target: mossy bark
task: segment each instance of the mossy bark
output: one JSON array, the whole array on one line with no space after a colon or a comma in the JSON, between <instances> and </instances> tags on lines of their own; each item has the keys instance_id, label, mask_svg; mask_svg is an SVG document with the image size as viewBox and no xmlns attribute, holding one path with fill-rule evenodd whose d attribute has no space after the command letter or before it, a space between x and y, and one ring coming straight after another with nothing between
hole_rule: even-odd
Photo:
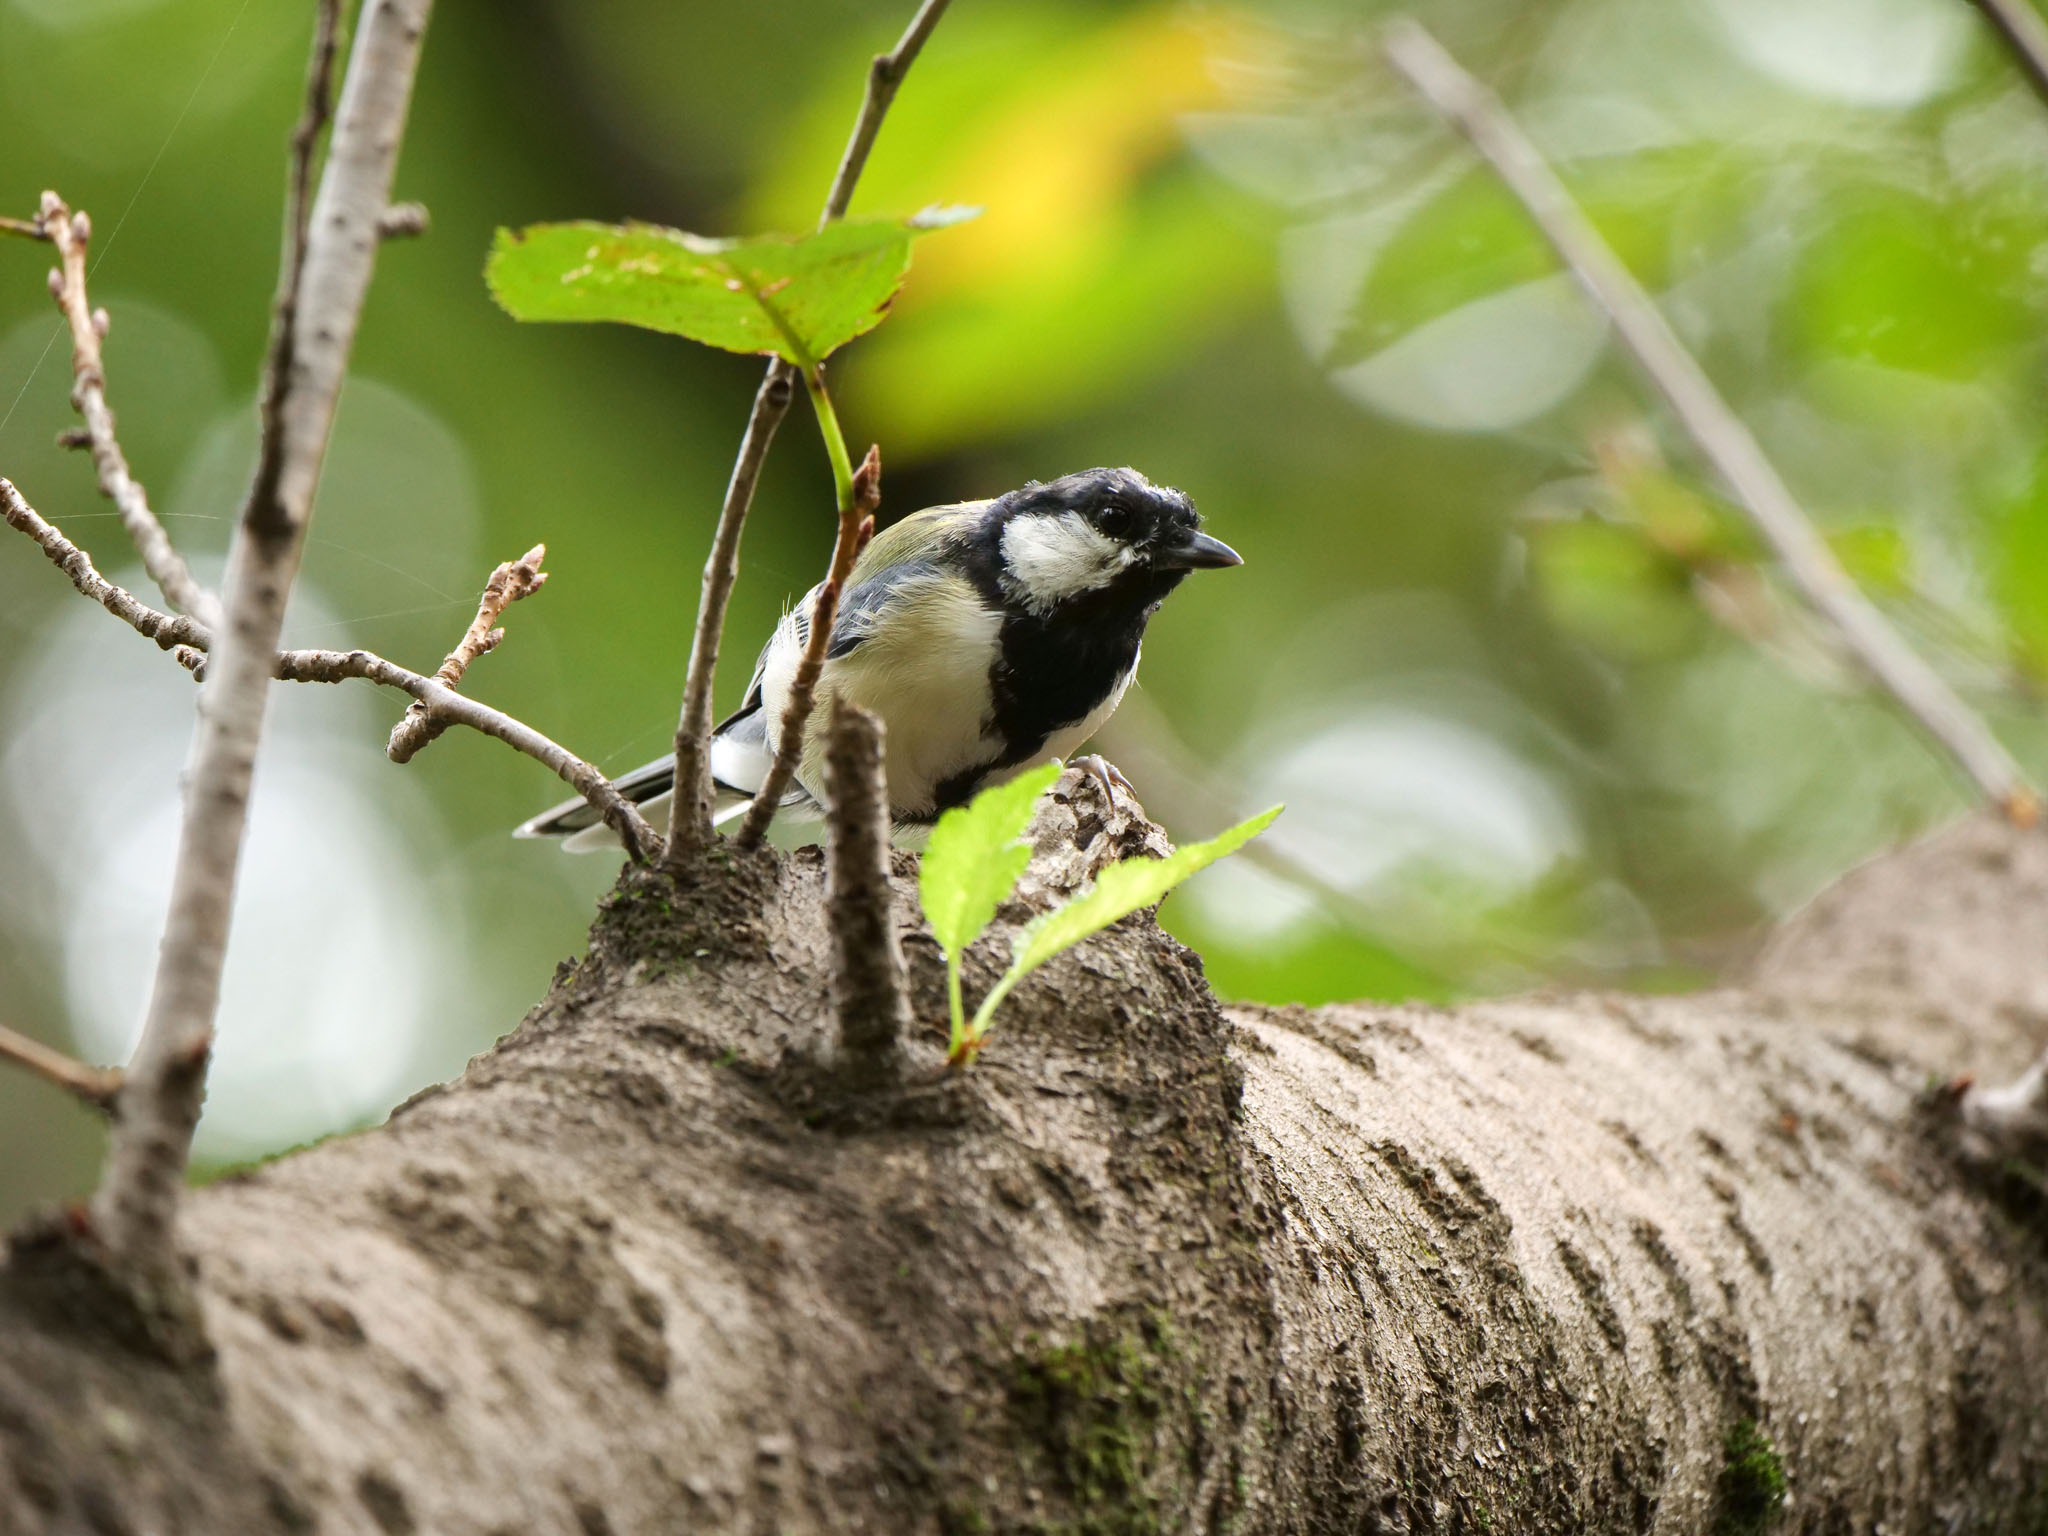
<instances>
[{"instance_id":1,"label":"mossy bark","mask_svg":"<svg viewBox=\"0 0 2048 1536\"><path fill-rule=\"evenodd\" d=\"M1685 998L1545 996L1457 1009L1220 1009L1193 955L1141 917L1064 956L1016 992L975 1070L943 1075L944 969L928 935L906 935L919 1032L893 1085L834 1065L817 857L730 854L695 882L628 874L599 917L589 954L498 1047L370 1132L321 1146L196 1194L183 1222L213 1356L170 1362L93 1299L90 1232L60 1221L20 1240L0 1278L0 1531L564 1532L1144 1532L2020 1530L2048 1487L2048 1242L2032 1185L1961 1160L1919 1098L1930 1074L2017 1071L2048 1017L2048 842L1972 821L1853 877L1779 938L1747 986ZM1042 830L1031 900L1156 837L1070 776ZM1001 939L974 952L971 984L994 980Z\"/></svg>"}]
</instances>

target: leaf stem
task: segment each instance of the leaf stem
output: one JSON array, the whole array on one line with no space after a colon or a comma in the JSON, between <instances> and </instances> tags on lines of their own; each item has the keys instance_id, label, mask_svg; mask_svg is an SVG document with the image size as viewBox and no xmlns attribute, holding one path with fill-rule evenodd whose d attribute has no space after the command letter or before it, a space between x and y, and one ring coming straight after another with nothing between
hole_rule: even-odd
<instances>
[{"instance_id":1,"label":"leaf stem","mask_svg":"<svg viewBox=\"0 0 2048 1536\"><path fill-rule=\"evenodd\" d=\"M947 953L947 979L951 1026L949 1042L949 1060L962 1049L966 1041L967 1020L965 1016L961 977L962 957L956 950Z\"/></svg>"},{"instance_id":2,"label":"leaf stem","mask_svg":"<svg viewBox=\"0 0 2048 1536\"><path fill-rule=\"evenodd\" d=\"M1014 962L983 999L962 1036L957 1034L948 1054L948 1065L971 1063L990 1029L994 1012L1027 971L1025 967Z\"/></svg>"},{"instance_id":3,"label":"leaf stem","mask_svg":"<svg viewBox=\"0 0 2048 1536\"><path fill-rule=\"evenodd\" d=\"M838 511L842 516L852 511L854 504L853 471L845 439L825 385L823 364L814 364L804 375L833 471Z\"/></svg>"}]
</instances>

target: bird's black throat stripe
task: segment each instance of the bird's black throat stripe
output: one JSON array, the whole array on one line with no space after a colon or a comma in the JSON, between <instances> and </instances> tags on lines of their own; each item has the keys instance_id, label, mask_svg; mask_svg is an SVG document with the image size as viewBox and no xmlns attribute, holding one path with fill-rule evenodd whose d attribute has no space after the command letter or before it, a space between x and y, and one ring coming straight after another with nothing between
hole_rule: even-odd
<instances>
[{"instance_id":1,"label":"bird's black throat stripe","mask_svg":"<svg viewBox=\"0 0 2048 1536\"><path fill-rule=\"evenodd\" d=\"M935 814L969 801L989 773L1028 762L1040 754L1053 733L1084 721L1134 668L1148 620L1186 573L1135 567L1105 587L1082 592L1039 614L1028 610L1002 583L1001 521L991 516L968 535L960 567L990 608L1003 614L998 659L991 672L991 734L1008 745L998 758L943 780L935 789Z\"/></svg>"}]
</instances>

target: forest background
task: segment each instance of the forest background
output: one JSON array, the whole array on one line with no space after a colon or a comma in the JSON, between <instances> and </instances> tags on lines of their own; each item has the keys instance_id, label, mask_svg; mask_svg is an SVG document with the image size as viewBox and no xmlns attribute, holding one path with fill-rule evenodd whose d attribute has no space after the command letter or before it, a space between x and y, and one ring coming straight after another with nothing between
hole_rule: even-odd
<instances>
[{"instance_id":1,"label":"forest background","mask_svg":"<svg viewBox=\"0 0 2048 1536\"><path fill-rule=\"evenodd\" d=\"M1489 995L1553 983L1687 988L1737 964L1766 925L1857 859L1966 805L1968 793L1806 620L1524 219L1376 57L1377 8L976 1L958 6L902 94L854 211L976 202L982 219L923 242L895 316L833 365L847 430L888 454L884 517L1106 462L1185 488L1248 566L1179 593L1151 632L1141 689L1103 745L1177 837L1198 837L1279 798L1290 804L1261 858L1211 870L1165 909L1225 996L1276 1001ZM1762 440L1855 575L2040 776L2048 761L2048 437L2039 407L2048 317L2048 117L1961 0L1553 0L1423 7L1424 20L1502 92ZM669 740L703 555L758 365L620 327L520 328L490 303L480 272L493 228L561 217L645 218L713 234L807 227L892 6L813 0L735 7L448 0L436 18L398 188L432 210L428 237L387 250L359 341L286 644L366 647L428 669L462 628L489 566L545 539L553 578L467 687L619 772ZM536 766L461 732L402 770L380 750L395 705L365 689L276 691L198 1156L213 1170L365 1122L489 1044L575 949L614 864L510 841L505 830L558 795ZM251 399L276 259L278 137L298 98L309 15L235 0L0 0L0 210L26 216L46 184L92 212L124 445L180 545L213 580L254 448ZM191 681L65 592L23 540L0 565L0 992L10 1024L102 1061L124 1060L146 994L171 862ZM67 358L32 245L0 245L0 461L121 580L125 542L83 459L65 453ZM832 516L828 470L808 433L769 461L730 629L723 704L786 598L814 580ZM0 1078L0 1218L90 1187L103 1133L91 1114L13 1073Z\"/></svg>"}]
</instances>

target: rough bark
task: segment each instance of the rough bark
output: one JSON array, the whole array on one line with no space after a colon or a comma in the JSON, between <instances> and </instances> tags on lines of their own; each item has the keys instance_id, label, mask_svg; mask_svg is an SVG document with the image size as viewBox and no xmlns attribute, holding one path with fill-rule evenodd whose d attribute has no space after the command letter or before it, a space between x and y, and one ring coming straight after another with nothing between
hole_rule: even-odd
<instances>
[{"instance_id":1,"label":"rough bark","mask_svg":"<svg viewBox=\"0 0 2048 1536\"><path fill-rule=\"evenodd\" d=\"M1978 819L1854 874L1780 935L1747 985L1690 997L1541 996L1455 1009L1219 1009L1193 955L1140 916L1060 958L1015 993L975 1070L942 1077L943 972L935 945L903 914L916 1017L904 1079L887 1089L834 1076L819 857L731 853L700 888L630 869L600 915L589 953L498 1047L373 1130L286 1158L197 1195L184 1226L216 1359L175 1367L112 1335L60 1218L18 1239L0 1279L0 1531L739 1532L2036 1531L2048 1509L2048 1252L2037 1186L2007 1169L1972 1167L1920 1102L1931 1075L2015 1075L2038 1049L2048 994L2048 842ZM1090 779L1070 775L1042 829L1034 889L1056 888L1157 833L1104 808ZM970 956L971 983L995 979L1000 942ZM1790 1502L1769 1510L1780 1464Z\"/></svg>"}]
</instances>

